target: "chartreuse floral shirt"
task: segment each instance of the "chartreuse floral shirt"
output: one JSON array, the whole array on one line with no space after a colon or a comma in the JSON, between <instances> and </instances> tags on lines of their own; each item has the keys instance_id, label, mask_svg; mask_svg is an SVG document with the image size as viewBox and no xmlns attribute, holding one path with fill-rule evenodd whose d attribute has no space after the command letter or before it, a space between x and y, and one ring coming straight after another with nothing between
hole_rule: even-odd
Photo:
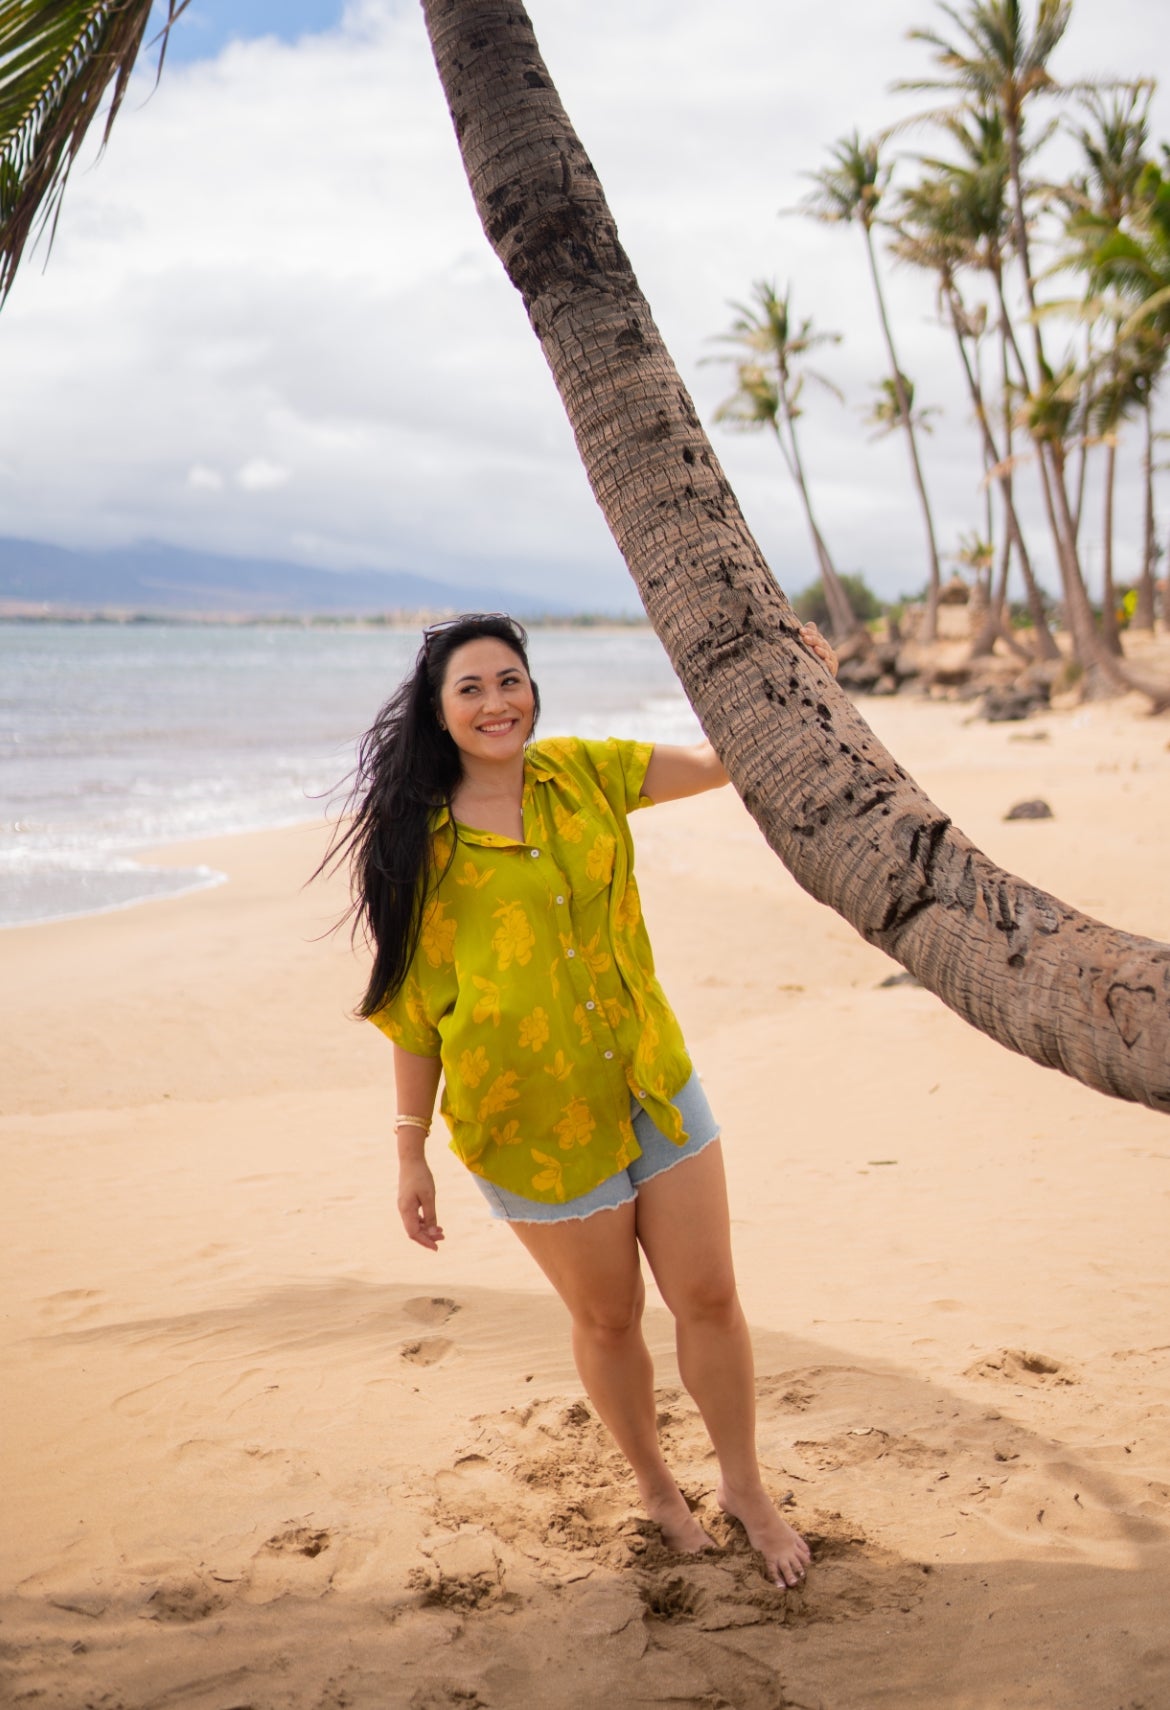
<instances>
[{"instance_id":1,"label":"chartreuse floral shirt","mask_svg":"<svg viewBox=\"0 0 1170 1710\"><path fill-rule=\"evenodd\" d=\"M371 1019L395 1042L414 1054L441 1058L444 1075L442 1110L452 1133L452 1149L471 1170L504 1189L541 1202L564 1202L585 1193L641 1155L631 1122L631 1094L679 1145L687 1137L671 1100L692 1073L680 1029L657 981L632 868L634 850L626 815L649 802L641 793L652 744L558 738L534 744L526 751L522 841L454 823L444 809L433 823L435 864L442 876L428 901L418 948L402 989Z\"/></svg>"}]
</instances>

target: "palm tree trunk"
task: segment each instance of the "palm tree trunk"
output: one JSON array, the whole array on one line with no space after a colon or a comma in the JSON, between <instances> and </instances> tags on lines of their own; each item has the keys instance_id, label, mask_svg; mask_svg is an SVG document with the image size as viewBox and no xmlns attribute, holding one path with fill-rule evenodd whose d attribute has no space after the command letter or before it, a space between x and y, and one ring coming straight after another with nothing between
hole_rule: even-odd
<instances>
[{"instance_id":1,"label":"palm tree trunk","mask_svg":"<svg viewBox=\"0 0 1170 1710\"><path fill-rule=\"evenodd\" d=\"M972 661L990 656L997 641L1002 640L1008 648L1025 662L1031 662L1032 656L1019 643L1011 629L1007 608L1007 591L1012 553L1012 536L1006 532L1000 551L999 564L989 596L988 608L980 628L972 644L970 656Z\"/></svg>"},{"instance_id":2,"label":"palm tree trunk","mask_svg":"<svg viewBox=\"0 0 1170 1710\"><path fill-rule=\"evenodd\" d=\"M1053 535L1061 577L1066 621L1078 663L1083 667L1085 698L1105 698L1122 693L1128 687L1115 660L1102 641L1095 622L1082 573L1077 546L1077 527L1069 500L1063 444L1034 435L1043 498ZM1052 372L1045 353L1032 271L1022 176L1022 155L1019 115L1007 109L1004 114L1014 201L1015 241L1028 306L1038 380L1046 380ZM1028 375L1017 344L1015 348L1025 379ZM1006 315L1001 279L999 299Z\"/></svg>"},{"instance_id":3,"label":"palm tree trunk","mask_svg":"<svg viewBox=\"0 0 1170 1710\"><path fill-rule=\"evenodd\" d=\"M1077 448L1077 461L1073 508L1074 539L1079 543L1087 485L1089 454L1088 434L1086 430L1079 437ZM1087 334L1084 367L1085 374L1092 374L1094 360L1091 328ZM1083 391L1081 403L1085 403L1085 395Z\"/></svg>"},{"instance_id":4,"label":"palm tree trunk","mask_svg":"<svg viewBox=\"0 0 1170 1710\"><path fill-rule=\"evenodd\" d=\"M1154 462L1154 435L1152 397L1148 397L1144 407L1146 431L1143 460L1144 515L1142 564L1137 586L1137 603L1131 627L1136 631L1152 634L1155 626L1155 589L1156 535L1153 474Z\"/></svg>"},{"instance_id":5,"label":"palm tree trunk","mask_svg":"<svg viewBox=\"0 0 1170 1710\"><path fill-rule=\"evenodd\" d=\"M864 937L898 959L961 1015L1004 1045L1111 1093L1170 1112L1170 948L1098 924L999 869L970 844L885 751L852 704L799 641L797 621L756 546L638 287L592 166L568 123L519 0L422 0L434 51L480 219L521 297L563 399L590 482L652 619L702 722L772 847L810 893L845 915Z\"/></svg>"},{"instance_id":6,"label":"palm tree trunk","mask_svg":"<svg viewBox=\"0 0 1170 1710\"><path fill-rule=\"evenodd\" d=\"M788 438L786 447L777 426L777 434L799 491L820 569L823 588L828 609L832 639L843 641L861 627L855 615L847 592L835 568L814 515L793 418L788 404L786 376L781 375L778 390L780 408Z\"/></svg>"},{"instance_id":7,"label":"palm tree trunk","mask_svg":"<svg viewBox=\"0 0 1170 1710\"><path fill-rule=\"evenodd\" d=\"M1062 655L1048 624L1042 596L1034 574L1015 505L1010 450L1010 416L1006 417L1005 428L1009 437L1006 452L1001 455L994 438L988 418L981 382L970 360L963 332L964 312L958 290L953 280L944 280L946 301L962 364L987 456L1000 472L998 476L1008 537L1016 552L1025 586L1025 594L1032 621L1035 651L1038 659L1059 661Z\"/></svg>"},{"instance_id":8,"label":"palm tree trunk","mask_svg":"<svg viewBox=\"0 0 1170 1710\"><path fill-rule=\"evenodd\" d=\"M1103 504L1103 550L1102 633L1103 643L1107 650L1118 657L1122 656L1122 647L1116 613L1116 593L1114 571L1114 506L1117 451L1115 440L1111 434L1106 450Z\"/></svg>"},{"instance_id":9,"label":"palm tree trunk","mask_svg":"<svg viewBox=\"0 0 1170 1710\"><path fill-rule=\"evenodd\" d=\"M863 229L868 260L881 326L890 364L892 381L909 449L913 476L925 527L928 555L928 581L926 607L921 639L928 643L936 641L941 577L934 525L911 414L911 409L894 345L878 269L871 225L863 220Z\"/></svg>"},{"instance_id":10,"label":"palm tree trunk","mask_svg":"<svg viewBox=\"0 0 1170 1710\"><path fill-rule=\"evenodd\" d=\"M1064 624L1071 638L1074 655L1083 672L1081 687L1085 700L1109 698L1124 692L1125 686L1117 663L1107 651L1097 628L1071 537L1071 525L1061 468L1050 443L1036 438L1037 463L1042 496L1056 546L1062 591ZM1057 507L1063 498L1063 512Z\"/></svg>"}]
</instances>

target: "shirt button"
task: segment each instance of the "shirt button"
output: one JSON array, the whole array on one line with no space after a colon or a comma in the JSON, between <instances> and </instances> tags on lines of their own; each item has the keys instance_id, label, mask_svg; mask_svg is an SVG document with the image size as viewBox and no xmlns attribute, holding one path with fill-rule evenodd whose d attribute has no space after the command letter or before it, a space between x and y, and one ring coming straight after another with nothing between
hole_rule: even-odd
<instances>
[{"instance_id":1,"label":"shirt button","mask_svg":"<svg viewBox=\"0 0 1170 1710\"><path fill-rule=\"evenodd\" d=\"M532 848L530 852L532 858L539 858L540 850L536 848Z\"/></svg>"},{"instance_id":2,"label":"shirt button","mask_svg":"<svg viewBox=\"0 0 1170 1710\"><path fill-rule=\"evenodd\" d=\"M588 1001L585 1006L588 1011L592 1011L595 1010L596 1004L592 1001Z\"/></svg>"},{"instance_id":3,"label":"shirt button","mask_svg":"<svg viewBox=\"0 0 1170 1710\"><path fill-rule=\"evenodd\" d=\"M645 1089L636 1089L636 1096L640 1101L646 1097Z\"/></svg>"},{"instance_id":4,"label":"shirt button","mask_svg":"<svg viewBox=\"0 0 1170 1710\"><path fill-rule=\"evenodd\" d=\"M607 1050L604 1054L605 1060L612 1060L614 1054L611 1050Z\"/></svg>"},{"instance_id":5,"label":"shirt button","mask_svg":"<svg viewBox=\"0 0 1170 1710\"><path fill-rule=\"evenodd\" d=\"M575 951L571 948L565 951L566 959L573 959L575 956Z\"/></svg>"},{"instance_id":6,"label":"shirt button","mask_svg":"<svg viewBox=\"0 0 1170 1710\"><path fill-rule=\"evenodd\" d=\"M555 900L558 905L563 905L565 900L563 895L558 895Z\"/></svg>"}]
</instances>

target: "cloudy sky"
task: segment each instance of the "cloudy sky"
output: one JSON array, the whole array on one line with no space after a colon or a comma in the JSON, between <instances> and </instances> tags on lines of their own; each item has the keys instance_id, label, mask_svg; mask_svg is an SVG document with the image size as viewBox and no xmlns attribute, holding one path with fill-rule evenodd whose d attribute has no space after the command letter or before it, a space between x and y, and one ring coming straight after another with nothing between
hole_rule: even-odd
<instances>
[{"instance_id":1,"label":"cloudy sky","mask_svg":"<svg viewBox=\"0 0 1170 1710\"><path fill-rule=\"evenodd\" d=\"M519 303L478 228L414 0L192 0L156 91L145 74L129 98L104 159L73 176L49 265L33 256L0 316L0 532L81 547L143 540L336 567L408 569L475 585L478 579L629 610L637 599L588 489L554 390ZM923 583L922 535L900 442L872 442L861 416L884 364L859 235L778 214L799 199L832 143L856 127L865 135L920 107L922 98L890 95L891 81L928 72L926 49L905 39L908 28L945 22L930 0L840 0L818 7L747 0L530 0L530 10L555 82L607 189L623 238L673 354L708 424L728 378L703 358L755 278L791 283L795 310L846 336L819 363L847 398L807 394L806 457L824 531L837 561L889 596ZM895 273L889 289L903 360L923 402L942 411L924 451L944 550L981 522L978 458L954 360L925 279ZM715 428L716 445L776 575L791 593L814 579L804 527L773 445ZM1165 46L1164 0L1080 0L1053 69L1063 78L1149 71ZM1138 549L1137 481L1127 475L1119 524L1122 575ZM1155 106L1155 138L1170 138L1166 91Z\"/></svg>"}]
</instances>

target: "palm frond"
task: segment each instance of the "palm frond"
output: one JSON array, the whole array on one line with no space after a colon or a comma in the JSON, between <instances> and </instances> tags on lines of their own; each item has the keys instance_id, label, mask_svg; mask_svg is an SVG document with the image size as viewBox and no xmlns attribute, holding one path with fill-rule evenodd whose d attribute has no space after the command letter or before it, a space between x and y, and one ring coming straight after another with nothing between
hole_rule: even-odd
<instances>
[{"instance_id":1,"label":"palm frond","mask_svg":"<svg viewBox=\"0 0 1170 1710\"><path fill-rule=\"evenodd\" d=\"M8 293L29 239L55 224L68 174L107 94L103 147L125 94L150 20L153 0L0 0L0 303ZM160 34L160 73L169 29L190 0L167 0L167 17Z\"/></svg>"}]
</instances>

